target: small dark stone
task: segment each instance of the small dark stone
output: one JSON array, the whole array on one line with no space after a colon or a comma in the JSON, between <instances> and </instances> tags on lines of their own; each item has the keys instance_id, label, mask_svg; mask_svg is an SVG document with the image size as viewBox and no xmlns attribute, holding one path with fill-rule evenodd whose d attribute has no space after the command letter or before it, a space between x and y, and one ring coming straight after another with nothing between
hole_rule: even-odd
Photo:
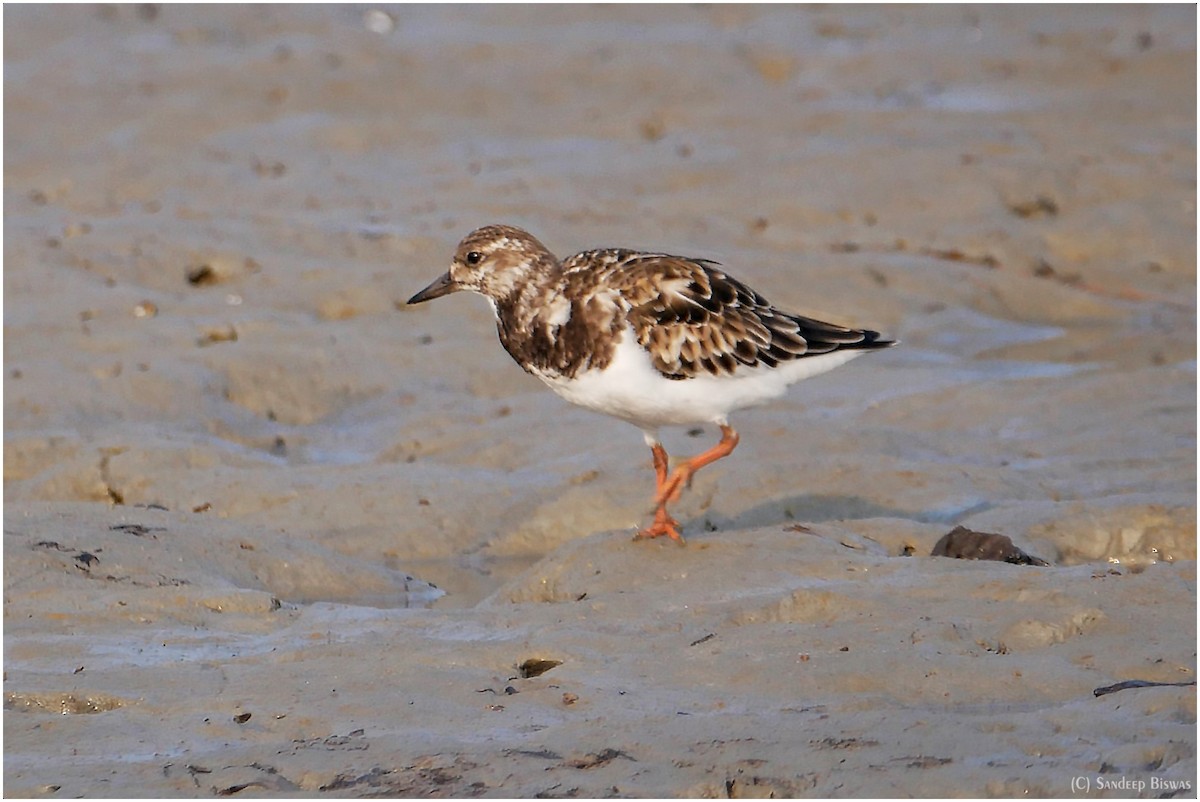
<instances>
[{"instance_id":1,"label":"small dark stone","mask_svg":"<svg viewBox=\"0 0 1200 802\"><path fill-rule=\"evenodd\" d=\"M204 264L188 268L186 275L187 282L193 286L204 286L213 284L217 282L219 278L215 270L208 264Z\"/></svg>"},{"instance_id":2,"label":"small dark stone","mask_svg":"<svg viewBox=\"0 0 1200 802\"><path fill-rule=\"evenodd\" d=\"M521 678L530 678L539 676L562 664L562 661L550 659L536 659L532 658L524 661L518 666Z\"/></svg>"},{"instance_id":3,"label":"small dark stone","mask_svg":"<svg viewBox=\"0 0 1200 802\"><path fill-rule=\"evenodd\" d=\"M940 539L931 551L931 556L940 556L961 559L992 560L1024 565L1049 566L1048 562L1024 552L1015 546L1009 537L991 533L975 532L959 525Z\"/></svg>"}]
</instances>

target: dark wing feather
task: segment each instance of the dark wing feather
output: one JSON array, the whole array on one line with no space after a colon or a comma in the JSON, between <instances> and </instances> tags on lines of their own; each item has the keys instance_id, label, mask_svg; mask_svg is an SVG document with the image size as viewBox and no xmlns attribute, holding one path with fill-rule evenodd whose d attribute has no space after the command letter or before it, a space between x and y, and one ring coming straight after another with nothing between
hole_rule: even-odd
<instances>
[{"instance_id":1,"label":"dark wing feather","mask_svg":"<svg viewBox=\"0 0 1200 802\"><path fill-rule=\"evenodd\" d=\"M699 374L724 375L737 373L739 367L774 366L788 361L844 349L870 349L893 345L874 331L852 329L785 312L775 308L750 287L723 272L715 262L668 255L613 251L603 280L620 294L629 307L628 318L640 343L650 353L655 367L668 378L685 379Z\"/></svg>"}]
</instances>

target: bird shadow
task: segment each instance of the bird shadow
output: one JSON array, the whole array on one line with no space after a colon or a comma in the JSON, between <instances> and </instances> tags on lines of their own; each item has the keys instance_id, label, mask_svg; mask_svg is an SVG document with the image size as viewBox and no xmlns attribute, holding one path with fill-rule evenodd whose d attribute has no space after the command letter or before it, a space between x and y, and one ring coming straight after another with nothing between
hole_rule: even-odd
<instances>
[{"instance_id":1,"label":"bird shadow","mask_svg":"<svg viewBox=\"0 0 1200 802\"><path fill-rule=\"evenodd\" d=\"M953 510L913 510L878 504L860 496L819 494L803 494L766 501L731 515L726 515L714 510L695 516L685 524L694 530L714 531L806 523L877 518L897 518L925 524L952 524L963 518L983 511L992 505L983 503Z\"/></svg>"}]
</instances>

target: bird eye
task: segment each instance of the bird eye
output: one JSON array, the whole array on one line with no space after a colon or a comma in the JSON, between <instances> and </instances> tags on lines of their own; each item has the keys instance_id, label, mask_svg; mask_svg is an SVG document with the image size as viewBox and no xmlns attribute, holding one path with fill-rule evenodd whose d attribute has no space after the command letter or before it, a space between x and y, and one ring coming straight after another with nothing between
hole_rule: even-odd
<instances>
[{"instance_id":1,"label":"bird eye","mask_svg":"<svg viewBox=\"0 0 1200 802\"><path fill-rule=\"evenodd\" d=\"M476 251L471 251L466 256L466 262L471 266L477 265L483 260L483 253Z\"/></svg>"}]
</instances>

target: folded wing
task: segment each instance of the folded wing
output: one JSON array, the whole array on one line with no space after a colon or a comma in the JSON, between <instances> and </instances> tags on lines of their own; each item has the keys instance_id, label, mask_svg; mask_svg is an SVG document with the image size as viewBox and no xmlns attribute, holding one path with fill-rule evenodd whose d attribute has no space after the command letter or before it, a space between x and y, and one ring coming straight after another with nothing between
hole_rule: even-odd
<instances>
[{"instance_id":1,"label":"folded wing","mask_svg":"<svg viewBox=\"0 0 1200 802\"><path fill-rule=\"evenodd\" d=\"M628 317L639 343L650 353L654 366L668 378L683 379L702 374L727 375L758 366L774 367L781 363L842 349L871 349L893 345L874 331L852 329L781 311L747 285L725 274L715 262L660 254L623 252L611 261L606 280L629 305Z\"/></svg>"}]
</instances>

